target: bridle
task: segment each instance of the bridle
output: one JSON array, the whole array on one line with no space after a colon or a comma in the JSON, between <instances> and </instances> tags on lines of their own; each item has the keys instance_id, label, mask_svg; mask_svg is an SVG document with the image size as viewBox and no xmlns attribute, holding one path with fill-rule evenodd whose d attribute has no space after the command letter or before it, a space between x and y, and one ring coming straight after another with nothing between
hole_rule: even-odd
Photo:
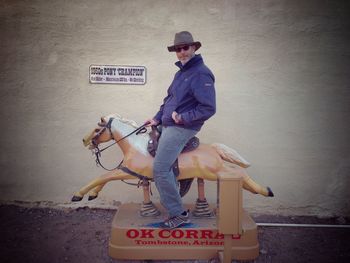
<instances>
[{"instance_id":1,"label":"bridle","mask_svg":"<svg viewBox=\"0 0 350 263\"><path fill-rule=\"evenodd\" d=\"M115 142L110 145L106 147L101 150L98 148L98 144L97 141L102 134L108 129L108 130L110 134L112 139L115 141L113 134L111 130L111 125L114 119L115 118L110 118L107 124L103 125L103 124L98 123L98 126L102 127L91 140L92 144L94 147L94 149L97 149L97 152L100 153L110 147L116 143L117 142Z\"/></svg>"},{"instance_id":2,"label":"bridle","mask_svg":"<svg viewBox=\"0 0 350 263\"><path fill-rule=\"evenodd\" d=\"M92 150L95 155L96 159L96 165L100 166L104 169L108 171L112 171L121 167L123 160L121 161L119 165L112 169L109 169L103 166L100 161L101 153L115 144L121 141L135 133L136 133L137 136L138 134L147 132L147 130L145 127L150 123L148 122L147 122L140 126L130 133L118 140L115 140L115 139L112 132L111 126L114 119L112 116L105 125L99 123L98 126L102 127L92 139L91 141L94 147ZM108 128L109 134L110 132L111 137L114 141L113 143L107 146L102 149L99 149L97 141L98 139Z\"/></svg>"}]
</instances>

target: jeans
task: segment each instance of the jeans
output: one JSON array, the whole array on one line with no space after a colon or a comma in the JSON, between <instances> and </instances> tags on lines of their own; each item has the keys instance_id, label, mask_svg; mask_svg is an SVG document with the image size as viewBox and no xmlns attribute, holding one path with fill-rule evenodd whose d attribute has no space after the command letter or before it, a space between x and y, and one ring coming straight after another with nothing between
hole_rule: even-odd
<instances>
[{"instance_id":1,"label":"jeans","mask_svg":"<svg viewBox=\"0 0 350 263\"><path fill-rule=\"evenodd\" d=\"M176 178L172 170L172 166L186 144L197 132L196 130L185 129L177 126L168 126L162 128L162 133L159 142L153 166L153 174L156 187L160 195L161 204L165 207L168 212L170 217L180 215L184 210Z\"/></svg>"}]
</instances>

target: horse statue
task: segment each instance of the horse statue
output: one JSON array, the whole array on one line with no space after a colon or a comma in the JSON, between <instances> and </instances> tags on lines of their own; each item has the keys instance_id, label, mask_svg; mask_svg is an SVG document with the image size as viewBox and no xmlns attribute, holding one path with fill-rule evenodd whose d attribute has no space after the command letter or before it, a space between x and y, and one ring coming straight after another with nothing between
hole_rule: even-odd
<instances>
[{"instance_id":1,"label":"horse statue","mask_svg":"<svg viewBox=\"0 0 350 263\"><path fill-rule=\"evenodd\" d=\"M152 168L153 164L153 158L147 150L147 148L150 137L148 133L137 134L135 131L140 128L135 121L124 118L117 114L113 114L103 117L94 130L84 137L83 141L84 145L90 149L95 151L98 160L99 149L97 145L113 140L118 144L122 151L124 157L122 163L116 168L95 179L74 194L72 201L81 201L86 194L89 193L89 200L94 200L107 182L114 180L139 179L142 184L144 199L140 211L141 216L155 216L161 214L156 206L152 203L150 195L149 181L153 180ZM245 168L251 165L233 149L223 144L215 143L210 145L206 144L199 144L198 148L188 152L181 153L178 159L179 174L177 178L179 182L187 182L197 178L198 190L198 196L193 215L199 217L207 217L213 215L206 200L204 190L204 180L217 181L219 172L225 172L234 175L240 175L243 179L243 188L255 194L259 194L268 197L273 197L274 195L270 188L261 186L250 178ZM187 188L189 184L184 184Z\"/></svg>"}]
</instances>

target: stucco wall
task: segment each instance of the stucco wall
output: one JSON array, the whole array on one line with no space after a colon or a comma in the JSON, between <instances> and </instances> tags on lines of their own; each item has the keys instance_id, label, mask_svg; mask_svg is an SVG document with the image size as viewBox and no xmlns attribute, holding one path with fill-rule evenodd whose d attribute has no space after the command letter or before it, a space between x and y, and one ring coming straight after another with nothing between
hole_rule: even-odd
<instances>
[{"instance_id":1,"label":"stucco wall","mask_svg":"<svg viewBox=\"0 0 350 263\"><path fill-rule=\"evenodd\" d=\"M198 135L203 142L221 142L234 148L253 164L248 170L252 178L264 185L268 185L274 190L276 198L268 199L245 192L245 206L250 212L313 215L350 215L350 125L349 28L349 1L243 1L179 1L142 0L134 1L0 1L0 93L1 103L0 200L49 201L68 205L71 195L86 183L105 171L96 167L89 151L84 148L81 142L82 137L93 128L100 116L115 112L141 123L156 112L175 72L175 55L166 51L166 46L172 43L175 31L188 30L204 45L199 51L216 76L218 112ZM147 84L143 86L111 85L93 85L89 83L88 70L90 64L141 65L147 68ZM141 202L142 192L120 182L111 182L93 204L100 205L131 201ZM102 157L106 165L113 165L123 158L116 147ZM206 187L209 201L216 202L216 183L208 183ZM194 186L184 201L193 202L196 196L196 190ZM158 200L157 192L153 187L154 201Z\"/></svg>"}]
</instances>

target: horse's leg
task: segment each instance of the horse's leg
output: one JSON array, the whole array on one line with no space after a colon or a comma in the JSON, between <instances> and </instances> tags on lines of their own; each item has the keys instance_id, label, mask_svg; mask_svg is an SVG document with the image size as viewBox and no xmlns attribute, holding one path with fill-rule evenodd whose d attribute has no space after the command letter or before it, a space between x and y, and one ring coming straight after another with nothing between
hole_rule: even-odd
<instances>
[{"instance_id":1,"label":"horse's leg","mask_svg":"<svg viewBox=\"0 0 350 263\"><path fill-rule=\"evenodd\" d=\"M144 203L149 203L151 202L150 193L150 185L149 181L145 180L142 181L142 186L144 199Z\"/></svg>"},{"instance_id":2,"label":"horse's leg","mask_svg":"<svg viewBox=\"0 0 350 263\"><path fill-rule=\"evenodd\" d=\"M250 177L245 169L237 165L233 164L229 164L226 166L227 172L235 174L241 175L243 179L243 188L255 194L260 194L267 197L273 197L274 195L270 187L263 187L257 183L252 179Z\"/></svg>"},{"instance_id":3,"label":"horse's leg","mask_svg":"<svg viewBox=\"0 0 350 263\"><path fill-rule=\"evenodd\" d=\"M255 194L260 194L267 197L273 197L274 195L270 187L263 187L254 181L247 175L246 174L243 178L243 188Z\"/></svg>"},{"instance_id":4,"label":"horse's leg","mask_svg":"<svg viewBox=\"0 0 350 263\"><path fill-rule=\"evenodd\" d=\"M197 178L198 194L198 199L197 197L195 208L192 214L196 217L210 217L214 215L213 211L210 210L209 205L205 197L205 191L204 186L205 184L203 179L201 178Z\"/></svg>"},{"instance_id":5,"label":"horse's leg","mask_svg":"<svg viewBox=\"0 0 350 263\"><path fill-rule=\"evenodd\" d=\"M206 200L205 195L205 191L204 187L205 183L204 184L204 179L200 178L197 178L198 194L198 200L200 201L204 201Z\"/></svg>"},{"instance_id":6,"label":"horse's leg","mask_svg":"<svg viewBox=\"0 0 350 263\"><path fill-rule=\"evenodd\" d=\"M100 191L102 190L106 183L102 183L104 184L101 184L92 189L89 193L88 199L89 201L93 200L97 198Z\"/></svg>"},{"instance_id":7,"label":"horse's leg","mask_svg":"<svg viewBox=\"0 0 350 263\"><path fill-rule=\"evenodd\" d=\"M77 201L81 201L86 193L87 193L94 188L98 187L97 190L99 189L101 190L104 185L108 182L112 180L119 180L124 178L120 177L123 175L123 172L119 170L114 170L116 171L111 171L95 179L85 186L81 188L78 192L76 192L72 198L72 199L73 202Z\"/></svg>"},{"instance_id":8,"label":"horse's leg","mask_svg":"<svg viewBox=\"0 0 350 263\"><path fill-rule=\"evenodd\" d=\"M144 200L141 205L140 214L141 216L146 217L151 217L160 215L160 211L158 209L152 202L150 196L150 184L148 180L143 180L142 183L143 192Z\"/></svg>"}]
</instances>

